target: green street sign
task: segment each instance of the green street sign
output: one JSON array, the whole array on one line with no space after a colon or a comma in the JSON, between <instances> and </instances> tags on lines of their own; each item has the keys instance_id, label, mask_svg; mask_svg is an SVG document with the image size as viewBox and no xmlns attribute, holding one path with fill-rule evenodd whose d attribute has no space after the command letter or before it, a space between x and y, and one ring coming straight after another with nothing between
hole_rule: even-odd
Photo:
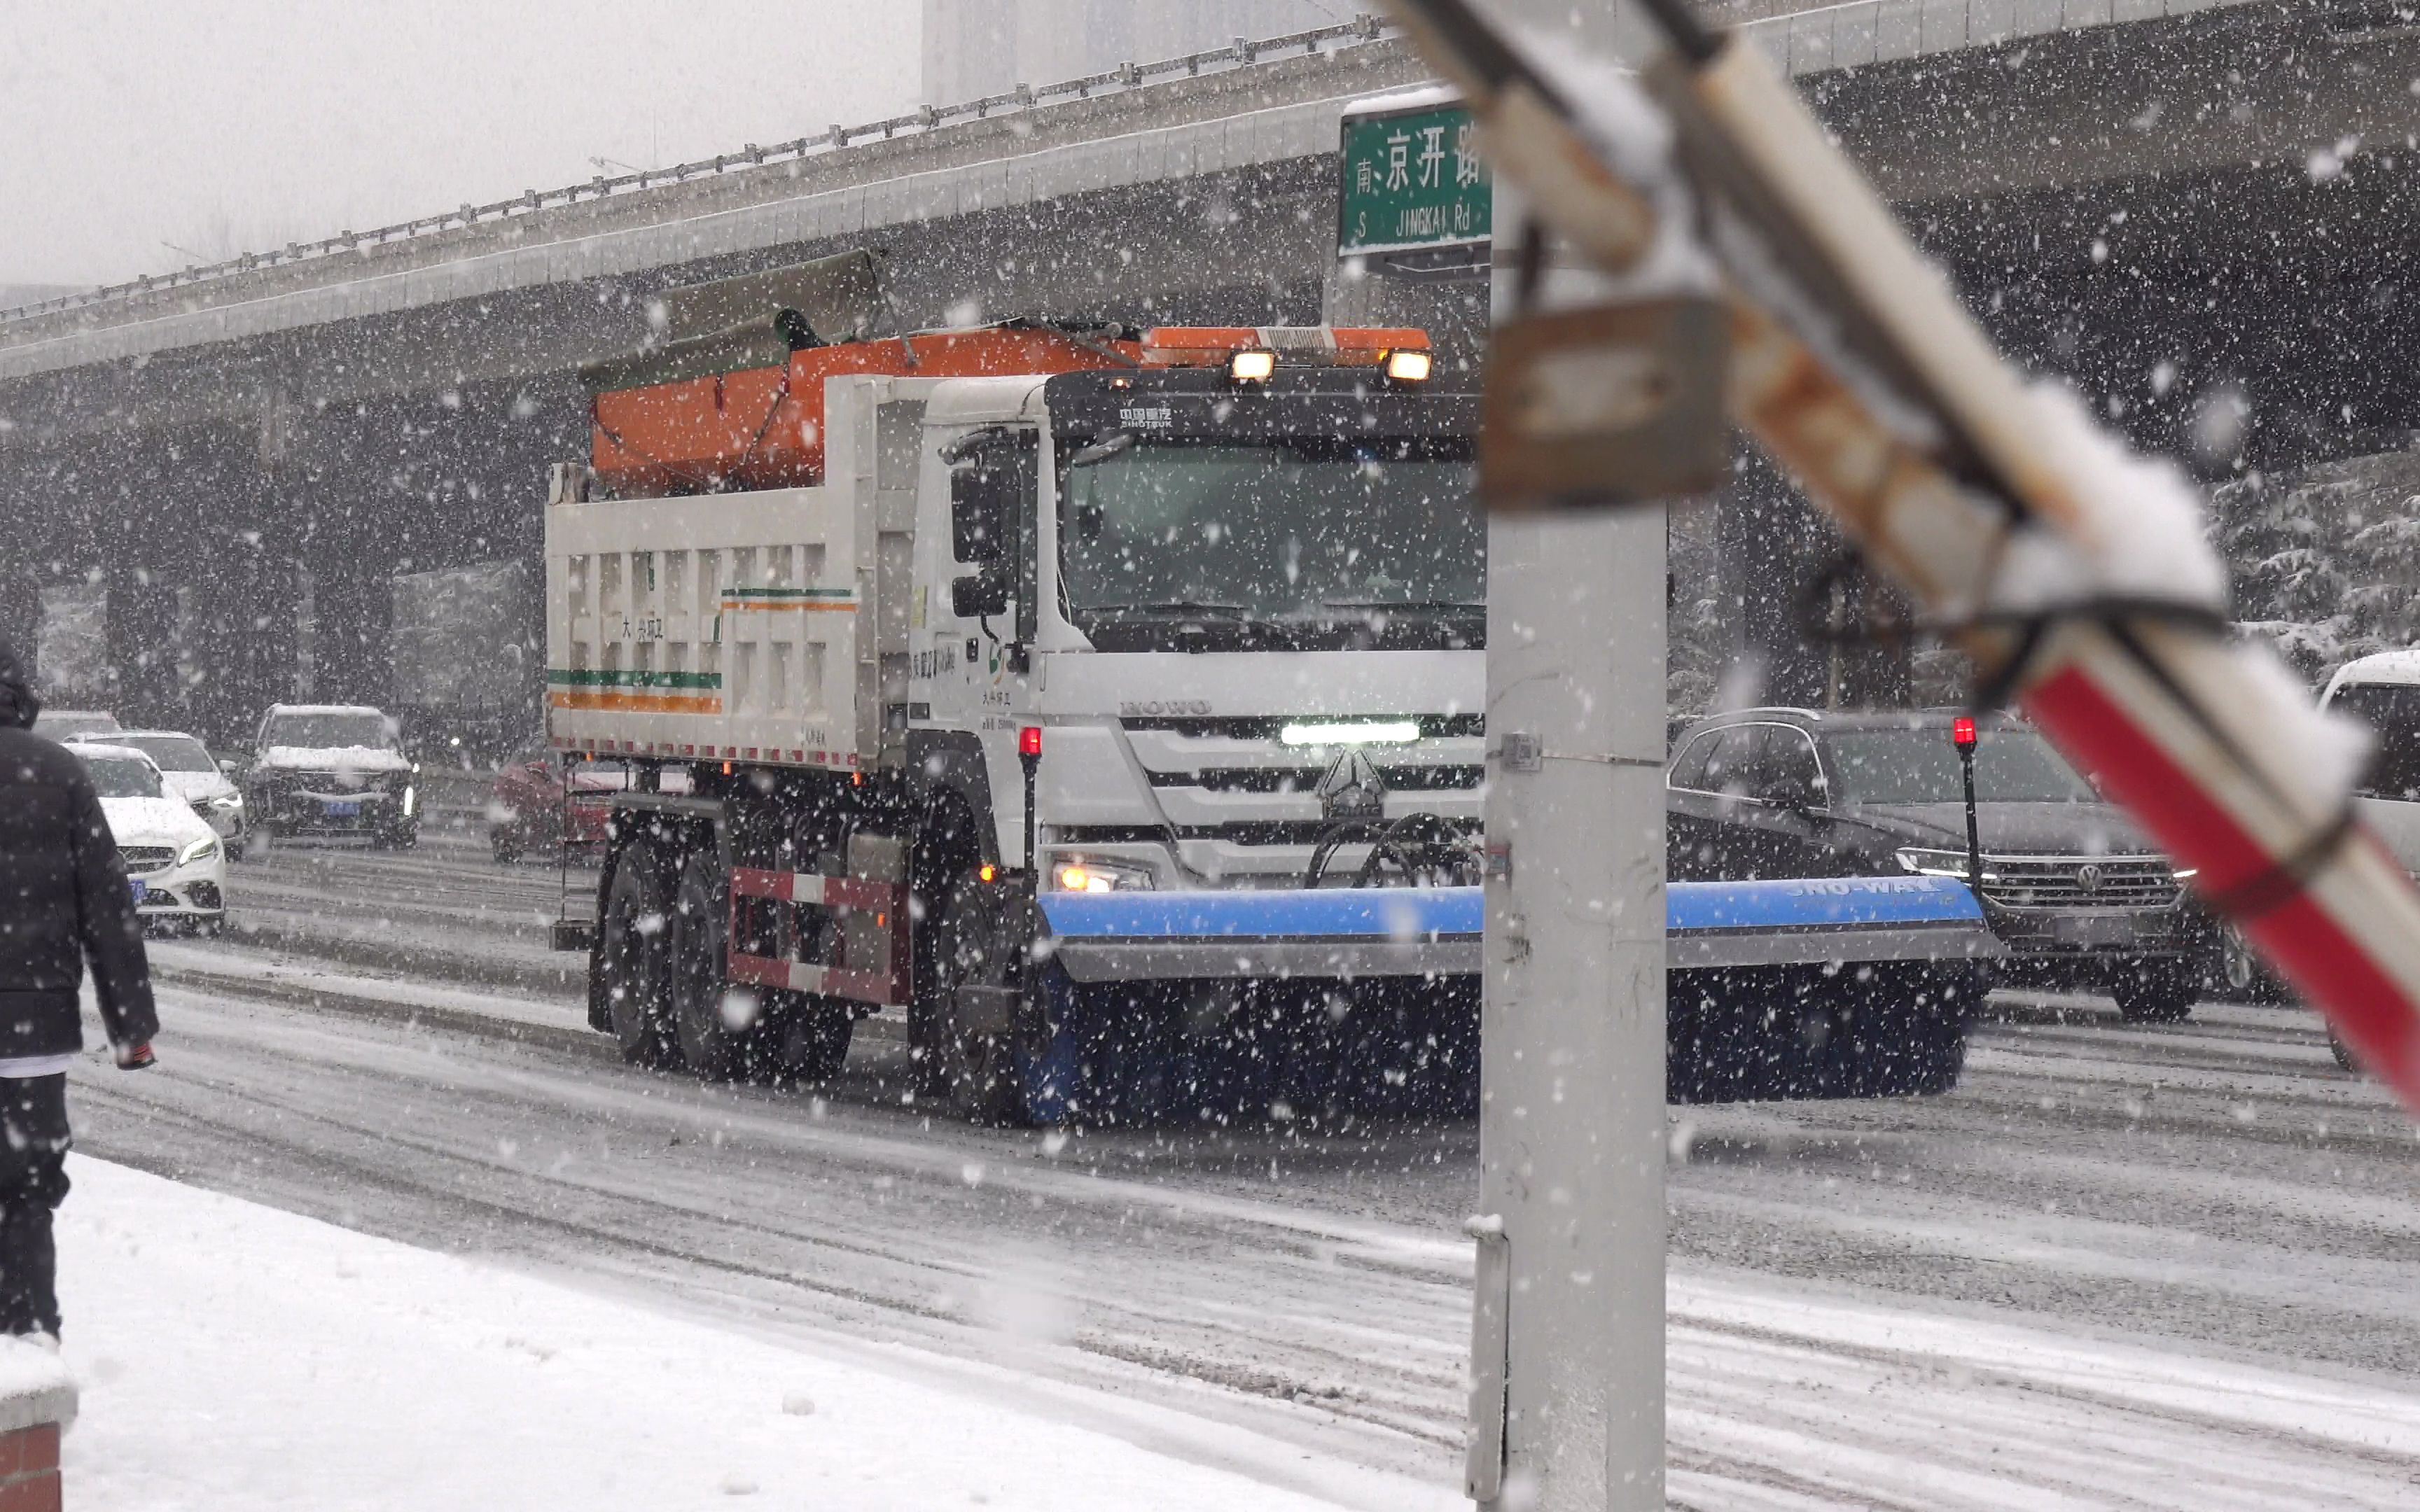
<instances>
[{"instance_id":1,"label":"green street sign","mask_svg":"<svg viewBox=\"0 0 2420 1512\"><path fill-rule=\"evenodd\" d=\"M1490 240L1492 216L1492 180L1478 150L1475 126L1467 110L1455 104L1347 117L1342 127L1339 256L1466 245Z\"/></svg>"}]
</instances>

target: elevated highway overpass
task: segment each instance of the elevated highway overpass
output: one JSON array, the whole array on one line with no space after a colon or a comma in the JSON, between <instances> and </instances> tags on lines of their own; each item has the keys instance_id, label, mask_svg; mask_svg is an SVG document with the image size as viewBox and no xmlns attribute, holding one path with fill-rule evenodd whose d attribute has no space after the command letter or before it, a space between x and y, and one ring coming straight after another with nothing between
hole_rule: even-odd
<instances>
[{"instance_id":1,"label":"elevated highway overpass","mask_svg":"<svg viewBox=\"0 0 2420 1512\"><path fill-rule=\"evenodd\" d=\"M1371 20L732 153L709 162L564 189L0 315L0 571L21 621L33 585L97 575L108 589L120 702L224 731L295 681L298 600L309 597L308 679L318 696L384 696L386 579L397 571L535 554L542 468L585 446L578 366L645 341L650 297L662 288L865 245L890 250L894 313L904 328L1019 313L1249 323L1407 318L1435 327L1458 358L1476 355L1478 285L1374 277L1334 257L1337 123L1349 101L1423 82L1427 71ZM1829 7L1713 0L1789 69L2007 341L2104 397L2150 441L2166 442L2198 393L2225 383L2252 395L2266 446L2324 449L2344 429L2412 424L2404 344L2381 341L2404 287L2394 252L2412 217L2397 170L2420 137L2420 34L2394 5L2273 4L2273 0L1865 0ZM1733 548L1743 573L1798 528L1751 498Z\"/></svg>"}]
</instances>

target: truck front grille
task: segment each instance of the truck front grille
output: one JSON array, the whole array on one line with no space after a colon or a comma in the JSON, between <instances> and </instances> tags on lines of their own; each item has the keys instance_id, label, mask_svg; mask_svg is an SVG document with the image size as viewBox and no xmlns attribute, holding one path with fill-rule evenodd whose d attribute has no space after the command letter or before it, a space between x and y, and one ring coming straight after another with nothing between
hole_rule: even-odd
<instances>
[{"instance_id":1,"label":"truck front grille","mask_svg":"<svg viewBox=\"0 0 2420 1512\"><path fill-rule=\"evenodd\" d=\"M2167 859L2154 856L2119 857L1985 857L1984 868L1989 876L1982 888L1986 901L2004 907L2023 909L2121 910L2170 907L2180 900L2181 888Z\"/></svg>"},{"instance_id":2,"label":"truck front grille","mask_svg":"<svg viewBox=\"0 0 2420 1512\"><path fill-rule=\"evenodd\" d=\"M1484 735L1484 715L1478 714L1406 716L1358 713L1340 716L1167 717L1125 716L1119 722L1129 732L1162 731L1191 738L1274 741L1286 725L1374 718L1410 717L1418 725L1420 738L1456 737L1476 739Z\"/></svg>"},{"instance_id":3,"label":"truck front grille","mask_svg":"<svg viewBox=\"0 0 2420 1512\"><path fill-rule=\"evenodd\" d=\"M1215 792L1280 794L1313 793L1324 773L1322 768L1206 768L1196 771L1151 771L1147 775L1154 787L1194 787ZM1382 763L1376 768L1389 792L1468 791L1480 788L1485 776L1483 766L1476 764L1388 767Z\"/></svg>"}]
</instances>

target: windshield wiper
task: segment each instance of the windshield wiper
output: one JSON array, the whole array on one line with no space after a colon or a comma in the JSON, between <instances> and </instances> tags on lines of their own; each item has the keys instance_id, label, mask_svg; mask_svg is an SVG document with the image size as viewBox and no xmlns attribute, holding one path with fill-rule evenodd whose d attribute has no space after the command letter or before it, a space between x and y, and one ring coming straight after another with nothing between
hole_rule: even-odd
<instances>
[{"instance_id":1,"label":"windshield wiper","mask_svg":"<svg viewBox=\"0 0 2420 1512\"><path fill-rule=\"evenodd\" d=\"M1250 618L1252 610L1244 606L1231 604L1187 601L1167 601L1144 604L1095 605L1081 606L1077 612L1139 615L1163 614L1245 619Z\"/></svg>"},{"instance_id":2,"label":"windshield wiper","mask_svg":"<svg viewBox=\"0 0 2420 1512\"><path fill-rule=\"evenodd\" d=\"M1133 448L1138 442L1139 437L1131 431L1111 434L1079 449L1068 457L1065 465L1071 469L1091 467Z\"/></svg>"}]
</instances>

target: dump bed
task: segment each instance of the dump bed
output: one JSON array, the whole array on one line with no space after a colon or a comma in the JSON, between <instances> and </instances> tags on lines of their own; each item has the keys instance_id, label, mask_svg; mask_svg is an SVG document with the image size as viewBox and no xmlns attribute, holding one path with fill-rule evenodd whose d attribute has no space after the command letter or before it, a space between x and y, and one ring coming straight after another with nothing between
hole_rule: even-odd
<instances>
[{"instance_id":1,"label":"dump bed","mask_svg":"<svg viewBox=\"0 0 2420 1512\"><path fill-rule=\"evenodd\" d=\"M654 499L585 500L579 486L559 483L545 517L550 740L561 749L863 769L898 757L884 737L904 722L919 425L933 379L851 377L828 381L827 482L821 486ZM886 704L898 704L898 720L885 721Z\"/></svg>"}]
</instances>

